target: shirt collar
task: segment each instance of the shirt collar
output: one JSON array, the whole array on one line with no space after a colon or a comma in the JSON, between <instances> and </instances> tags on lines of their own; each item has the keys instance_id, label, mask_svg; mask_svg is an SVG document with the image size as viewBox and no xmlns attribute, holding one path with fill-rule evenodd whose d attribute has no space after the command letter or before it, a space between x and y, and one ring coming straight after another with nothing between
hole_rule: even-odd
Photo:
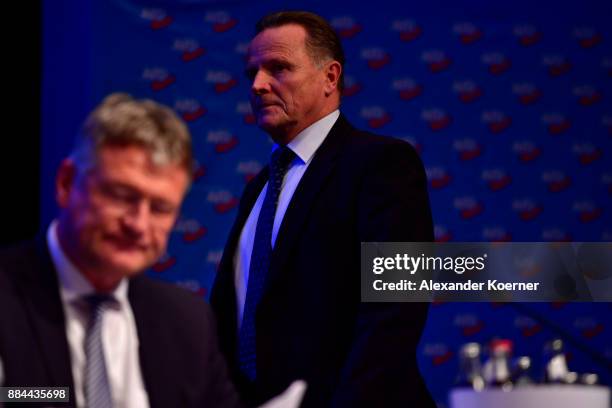
<instances>
[{"instance_id":1,"label":"shirt collar","mask_svg":"<svg viewBox=\"0 0 612 408\"><path fill-rule=\"evenodd\" d=\"M299 158L304 163L308 163L312 158L317 150L323 142L340 115L339 109L337 109L315 122L303 130L287 145ZM278 144L274 144L273 150L278 149Z\"/></svg>"},{"instance_id":2,"label":"shirt collar","mask_svg":"<svg viewBox=\"0 0 612 408\"><path fill-rule=\"evenodd\" d=\"M84 296L95 292L94 288L67 256L61 247L57 234L57 229L58 221L54 220L50 225L47 231L47 243L54 267L57 273L62 297L66 302L70 302L81 299ZM121 305L127 303L128 280L124 278L113 292L112 295Z\"/></svg>"}]
</instances>

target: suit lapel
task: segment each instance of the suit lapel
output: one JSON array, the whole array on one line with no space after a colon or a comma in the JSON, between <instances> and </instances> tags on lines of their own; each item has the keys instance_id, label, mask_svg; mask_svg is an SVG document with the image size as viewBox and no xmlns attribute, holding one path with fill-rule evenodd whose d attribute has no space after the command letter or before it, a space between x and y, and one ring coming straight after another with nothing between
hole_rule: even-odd
<instances>
[{"instance_id":1,"label":"suit lapel","mask_svg":"<svg viewBox=\"0 0 612 408\"><path fill-rule=\"evenodd\" d=\"M316 152L311 163L299 183L292 197L281 224L275 243L268 279L268 287L283 269L289 255L298 238L312 206L326 179L335 167L337 155L341 151L346 138L351 134L352 127L341 114L322 144Z\"/></svg>"},{"instance_id":2,"label":"suit lapel","mask_svg":"<svg viewBox=\"0 0 612 408\"><path fill-rule=\"evenodd\" d=\"M60 297L57 276L47 249L45 239L41 236L36 241L34 250L36 255L28 269L24 270L23 279L22 293L26 309L36 338L39 342L39 346L50 382L48 386L70 386L70 406L74 406L75 399L70 356L65 329L65 319Z\"/></svg>"}]
</instances>

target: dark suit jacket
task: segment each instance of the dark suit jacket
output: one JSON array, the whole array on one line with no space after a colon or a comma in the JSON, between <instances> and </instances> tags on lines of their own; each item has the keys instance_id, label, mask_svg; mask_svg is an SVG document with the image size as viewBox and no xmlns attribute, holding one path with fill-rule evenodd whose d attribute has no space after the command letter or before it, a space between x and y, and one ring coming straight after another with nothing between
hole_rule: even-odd
<instances>
[{"instance_id":1,"label":"dark suit jacket","mask_svg":"<svg viewBox=\"0 0 612 408\"><path fill-rule=\"evenodd\" d=\"M346 407L425 407L434 406L417 368L416 349L427 316L427 304L380 304L360 302L360 242L407 241L433 241L433 230L423 166L415 151L407 142L357 131L341 115L316 153L293 196L278 233L265 290L256 313L257 382L250 385L236 368L237 324L233 261L241 230L257 198L268 178L267 168L248 184L242 197L237 218L229 237L211 296L211 303L217 315L221 347L228 359L233 377L246 401L258 403L280 392L295 379L305 379L309 385L303 406L314 407L339 406Z\"/></svg>"},{"instance_id":2,"label":"dark suit jacket","mask_svg":"<svg viewBox=\"0 0 612 408\"><path fill-rule=\"evenodd\" d=\"M239 404L233 385L228 380L226 364L218 348L214 318L206 303L184 290L142 276L130 280L128 296L135 318L140 347L139 351L142 376L151 407L233 407ZM59 293L57 277L44 240L40 240L0 251L0 357L3 362L5 374L5 386L69 386L71 391L69 407L75 405L69 348L65 333L64 315Z\"/></svg>"}]
</instances>

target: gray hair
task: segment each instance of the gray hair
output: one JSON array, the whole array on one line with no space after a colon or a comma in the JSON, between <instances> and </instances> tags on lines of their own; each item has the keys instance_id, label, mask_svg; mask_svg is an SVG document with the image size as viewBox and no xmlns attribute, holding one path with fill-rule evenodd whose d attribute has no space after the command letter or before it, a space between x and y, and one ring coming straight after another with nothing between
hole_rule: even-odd
<instances>
[{"instance_id":1,"label":"gray hair","mask_svg":"<svg viewBox=\"0 0 612 408\"><path fill-rule=\"evenodd\" d=\"M83 125L71 157L75 162L78 168L86 171L95 165L98 153L103 146L142 146L150 152L151 159L155 165L179 164L191 175L193 160L191 146L191 138L188 128L172 109L149 99L136 100L126 93L113 93L106 97L88 116Z\"/></svg>"}]
</instances>

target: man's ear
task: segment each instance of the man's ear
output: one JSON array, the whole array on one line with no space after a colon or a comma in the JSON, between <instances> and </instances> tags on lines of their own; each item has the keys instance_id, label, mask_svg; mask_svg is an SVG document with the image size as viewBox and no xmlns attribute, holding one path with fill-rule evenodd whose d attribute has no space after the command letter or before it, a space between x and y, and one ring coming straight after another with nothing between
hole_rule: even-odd
<instances>
[{"instance_id":1,"label":"man's ear","mask_svg":"<svg viewBox=\"0 0 612 408\"><path fill-rule=\"evenodd\" d=\"M61 163L58 169L56 177L56 201L59 207L63 208L67 207L72 189L76 187L75 186L78 171L76 165L72 159L66 158Z\"/></svg>"},{"instance_id":2,"label":"man's ear","mask_svg":"<svg viewBox=\"0 0 612 408\"><path fill-rule=\"evenodd\" d=\"M324 90L327 97L337 90L339 80L342 72L342 68L341 64L337 61L333 60L325 64L324 70L326 77L325 88Z\"/></svg>"}]
</instances>

